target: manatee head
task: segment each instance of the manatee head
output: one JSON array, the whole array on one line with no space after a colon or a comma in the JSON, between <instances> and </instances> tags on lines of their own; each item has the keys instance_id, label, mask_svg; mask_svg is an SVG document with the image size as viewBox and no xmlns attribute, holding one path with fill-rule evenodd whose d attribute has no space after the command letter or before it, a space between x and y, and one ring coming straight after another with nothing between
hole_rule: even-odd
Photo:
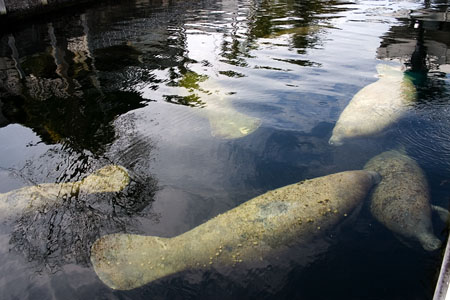
<instances>
[{"instance_id":1,"label":"manatee head","mask_svg":"<svg viewBox=\"0 0 450 300\"><path fill-rule=\"evenodd\" d=\"M333 129L331 138L329 140L329 144L335 146L340 146L344 144L344 142L348 136L348 131L347 127L339 120L338 121Z\"/></svg>"},{"instance_id":2,"label":"manatee head","mask_svg":"<svg viewBox=\"0 0 450 300\"><path fill-rule=\"evenodd\" d=\"M328 144L335 146L340 146L344 144L341 137L337 135L333 134L329 140Z\"/></svg>"},{"instance_id":3,"label":"manatee head","mask_svg":"<svg viewBox=\"0 0 450 300\"><path fill-rule=\"evenodd\" d=\"M402 78L404 74L403 69L401 66L395 66L384 64L378 64L376 67L377 72L380 77L394 77Z\"/></svg>"},{"instance_id":4,"label":"manatee head","mask_svg":"<svg viewBox=\"0 0 450 300\"><path fill-rule=\"evenodd\" d=\"M371 175L374 186L375 185L380 183L382 179L382 177L378 172L372 171L366 171Z\"/></svg>"}]
</instances>

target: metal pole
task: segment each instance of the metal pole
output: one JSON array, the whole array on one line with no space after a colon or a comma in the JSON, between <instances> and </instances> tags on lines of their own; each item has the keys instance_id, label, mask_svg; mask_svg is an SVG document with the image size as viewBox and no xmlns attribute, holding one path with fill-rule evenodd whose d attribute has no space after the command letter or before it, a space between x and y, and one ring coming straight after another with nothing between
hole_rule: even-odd
<instances>
[{"instance_id":1,"label":"metal pole","mask_svg":"<svg viewBox=\"0 0 450 300\"><path fill-rule=\"evenodd\" d=\"M433 298L433 300L447 300L450 298L450 294L448 288L449 288L450 276L450 238L447 243L443 260L438 281Z\"/></svg>"}]
</instances>

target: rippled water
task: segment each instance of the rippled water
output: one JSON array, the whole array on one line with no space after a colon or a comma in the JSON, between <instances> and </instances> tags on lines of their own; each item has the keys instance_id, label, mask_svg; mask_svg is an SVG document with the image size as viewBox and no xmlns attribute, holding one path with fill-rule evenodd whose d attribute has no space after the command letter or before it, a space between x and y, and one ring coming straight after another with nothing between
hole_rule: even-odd
<instances>
[{"instance_id":1,"label":"rippled water","mask_svg":"<svg viewBox=\"0 0 450 300\"><path fill-rule=\"evenodd\" d=\"M441 252L426 253L417 243L406 245L371 217L365 206L353 225L326 239L327 251L317 251L307 265L291 263L287 267L250 271L238 281L213 271L179 274L130 291L112 291L98 279L89 261L90 247L97 238L108 233L125 232L166 237L176 236L266 191L302 180L346 170L361 169L372 156L393 147L401 147L422 166L428 177L433 204L449 207L450 176L449 67L450 24L447 2L389 1L181 1L147 1L142 0L105 3L28 22L15 23L0 31L0 193L39 183L77 181L104 165L117 164L126 167L131 175L131 184L122 192L71 196L53 204L4 220L0 228L0 299L225 299L261 298L280 299L431 299L440 267ZM404 64L418 91L418 99L413 110L385 135L359 140L337 147L327 144L334 124L354 94L365 86L377 80L375 66L382 62L393 65ZM443 242L448 234L444 224L435 217L434 230ZM239 124L227 130L229 119Z\"/></svg>"}]
</instances>

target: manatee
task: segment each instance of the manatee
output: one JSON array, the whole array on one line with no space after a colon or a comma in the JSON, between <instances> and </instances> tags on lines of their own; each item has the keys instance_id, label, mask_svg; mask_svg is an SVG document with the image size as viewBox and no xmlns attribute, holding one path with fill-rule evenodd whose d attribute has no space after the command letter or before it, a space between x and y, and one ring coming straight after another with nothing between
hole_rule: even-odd
<instances>
[{"instance_id":1,"label":"manatee","mask_svg":"<svg viewBox=\"0 0 450 300\"><path fill-rule=\"evenodd\" d=\"M259 118L253 117L237 111L230 101L228 93L215 82L210 79L202 83L201 96L201 100L206 103L205 107L201 109L201 113L209 119L211 134L214 137L224 139L233 139L245 137L258 129L262 123Z\"/></svg>"},{"instance_id":2,"label":"manatee","mask_svg":"<svg viewBox=\"0 0 450 300\"><path fill-rule=\"evenodd\" d=\"M91 249L91 262L99 278L112 289L128 290L139 287L155 280L186 270L206 270L210 268L217 270L225 267L248 266L271 257L278 256L286 247L300 243L302 248L307 249L313 239L334 228L353 213L358 212L365 197L370 189L380 178L376 172L359 170L343 172L300 182L271 191L256 197L180 235L170 238L129 234L114 234L103 236L94 243Z\"/></svg>"},{"instance_id":3,"label":"manatee","mask_svg":"<svg viewBox=\"0 0 450 300\"><path fill-rule=\"evenodd\" d=\"M424 173L416 161L404 154L396 150L391 150L380 154L368 161L364 169L378 172L382 177L381 181L373 190L370 197L370 209L373 216L381 223L397 235L400 239L404 238L409 239L418 240L424 249L428 251L432 251L440 248L441 242L433 233L431 218L431 209L429 190L427 180Z\"/></svg>"},{"instance_id":4,"label":"manatee","mask_svg":"<svg viewBox=\"0 0 450 300\"><path fill-rule=\"evenodd\" d=\"M380 78L375 82L361 89L352 99L341 114L334 128L328 144L339 146L352 139L367 137L384 133L390 126L396 122L407 113L416 97L416 90L410 78L404 74L400 68L396 68L385 64L380 64L376 67Z\"/></svg>"},{"instance_id":5,"label":"manatee","mask_svg":"<svg viewBox=\"0 0 450 300\"><path fill-rule=\"evenodd\" d=\"M249 116L236 110L230 101L229 96L232 92L228 91L223 87L219 85L218 81L214 80L208 76L204 75L200 75L194 72L187 72L178 83L178 86L188 90L189 96L182 97L188 105L200 106L200 108L196 108L200 115L204 116L209 120L211 133L213 137L224 139L234 139L244 137L252 133L259 128L262 122L259 118Z\"/></svg>"},{"instance_id":6,"label":"manatee","mask_svg":"<svg viewBox=\"0 0 450 300\"><path fill-rule=\"evenodd\" d=\"M63 200L66 197L81 194L86 194L110 192L119 192L129 184L130 180L127 170L121 166L113 165L108 165L91 174L80 181L63 183L47 183L25 187L5 193L0 193L0 218L4 219L9 217L13 217L42 207L46 205L56 203Z\"/></svg>"},{"instance_id":7,"label":"manatee","mask_svg":"<svg viewBox=\"0 0 450 300\"><path fill-rule=\"evenodd\" d=\"M244 137L252 133L261 126L261 120L257 118L246 115L237 111L229 104L228 104L217 109L208 108L205 112L210 124L211 134L214 137L225 139L234 139Z\"/></svg>"}]
</instances>

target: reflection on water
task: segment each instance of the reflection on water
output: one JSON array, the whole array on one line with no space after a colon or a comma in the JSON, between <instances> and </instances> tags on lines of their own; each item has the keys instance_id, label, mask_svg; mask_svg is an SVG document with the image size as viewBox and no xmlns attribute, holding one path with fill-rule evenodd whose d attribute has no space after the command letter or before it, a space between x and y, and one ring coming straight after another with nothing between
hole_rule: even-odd
<instances>
[{"instance_id":1,"label":"reflection on water","mask_svg":"<svg viewBox=\"0 0 450 300\"><path fill-rule=\"evenodd\" d=\"M128 170L131 182L124 190L112 193L80 194L63 197L59 203L34 210L25 210L0 226L0 272L2 280L1 299L29 298L100 299L130 298L225 299L247 298L356 299L431 299L440 259L439 251L425 253L419 245L405 246L372 217L367 204L350 227L341 228L327 235L328 252L312 251L311 264L303 266L290 260L295 251L267 268L252 270L237 283L220 272L183 272L131 291L113 292L98 279L89 261L90 247L99 237L112 233L134 233L164 237L178 236L266 191L306 179L348 170L361 169L369 159L391 148L402 148L419 164L427 176L432 203L447 208L450 170L449 126L449 26L446 2L310 1L162 1L141 0L114 2L54 17L1 29L0 46L0 193L45 183L62 184L79 181L105 165L120 165ZM417 99L408 114L401 114L386 134L350 141L339 147L328 145L335 122L356 93L377 80L375 67L381 63L392 65L404 64L417 92ZM440 240L445 240L444 224L433 215L434 232Z\"/></svg>"}]
</instances>

